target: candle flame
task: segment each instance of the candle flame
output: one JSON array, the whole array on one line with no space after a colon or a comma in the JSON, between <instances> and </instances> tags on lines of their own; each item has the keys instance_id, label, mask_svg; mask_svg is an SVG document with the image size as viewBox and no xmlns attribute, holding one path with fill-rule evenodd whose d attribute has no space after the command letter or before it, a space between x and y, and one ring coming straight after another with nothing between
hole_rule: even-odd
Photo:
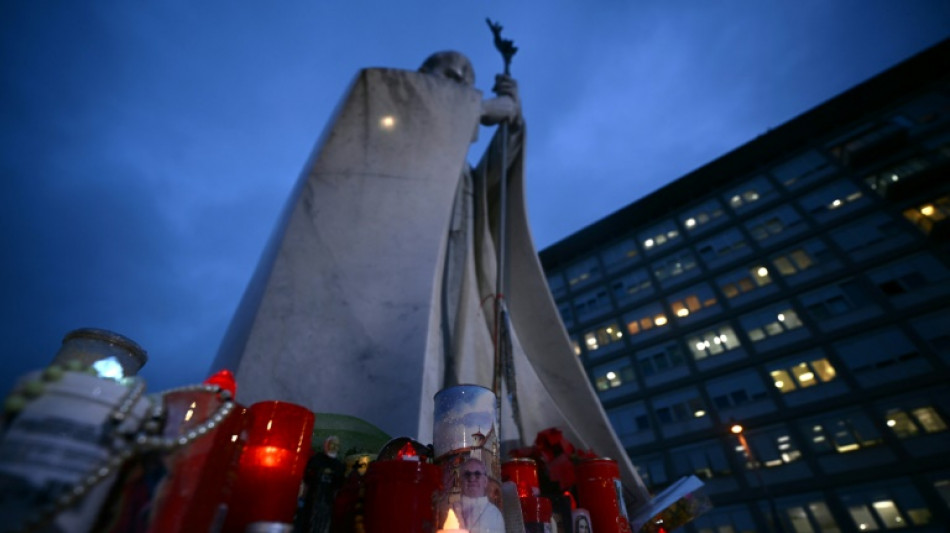
<instances>
[{"instance_id":1,"label":"candle flame","mask_svg":"<svg viewBox=\"0 0 950 533\"><path fill-rule=\"evenodd\" d=\"M459 522L453 510L449 509L447 517L442 529L447 530L459 530L460 526Z\"/></svg>"},{"instance_id":2,"label":"candle flame","mask_svg":"<svg viewBox=\"0 0 950 533\"><path fill-rule=\"evenodd\" d=\"M263 446L259 447L256 447L256 453L254 458L259 465L265 467L277 467L282 465L287 462L289 453L287 450L272 446Z\"/></svg>"},{"instance_id":3,"label":"candle flame","mask_svg":"<svg viewBox=\"0 0 950 533\"><path fill-rule=\"evenodd\" d=\"M407 442L397 453L397 458L404 460L418 460L418 455L415 450L411 443L412 442Z\"/></svg>"}]
</instances>

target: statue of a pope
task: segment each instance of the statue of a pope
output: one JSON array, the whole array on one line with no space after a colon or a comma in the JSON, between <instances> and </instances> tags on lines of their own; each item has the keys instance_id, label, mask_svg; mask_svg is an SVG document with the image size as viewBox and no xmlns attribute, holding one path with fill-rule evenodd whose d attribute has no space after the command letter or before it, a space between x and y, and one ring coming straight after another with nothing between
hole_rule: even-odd
<instances>
[{"instance_id":1,"label":"statue of a pope","mask_svg":"<svg viewBox=\"0 0 950 533\"><path fill-rule=\"evenodd\" d=\"M426 60L418 72L393 69L364 69L357 74L295 187L221 346L213 368L231 368L238 379L238 400L245 404L272 398L306 405L314 411L350 414L369 421L393 435L414 436L426 443L432 440L433 396L443 387L463 383L491 386L493 373L492 312L495 292L499 173L507 168L508 303L512 328L513 356L524 441L529 444L539 431L556 425L576 444L619 460L626 482L635 484L636 477L575 355L551 297L530 236L524 202L523 167L526 128L521 117L517 83L505 76L496 77L495 98L485 99L474 87L474 72L469 61L457 52L440 52ZM491 125L505 121L510 126L505 150L496 134L476 168L469 167L466 155L480 124ZM502 440L520 438L506 431L503 423Z\"/></svg>"}]
</instances>

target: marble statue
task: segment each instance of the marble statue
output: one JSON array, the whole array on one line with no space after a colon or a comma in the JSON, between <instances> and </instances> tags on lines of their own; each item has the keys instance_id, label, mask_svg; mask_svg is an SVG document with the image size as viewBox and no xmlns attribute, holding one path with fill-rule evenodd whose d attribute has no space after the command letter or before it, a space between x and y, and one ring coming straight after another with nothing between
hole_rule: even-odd
<instances>
[{"instance_id":1,"label":"marble statue","mask_svg":"<svg viewBox=\"0 0 950 533\"><path fill-rule=\"evenodd\" d=\"M213 368L230 368L238 380L237 400L246 405L269 398L302 404L315 411L340 413L361 417L394 436L410 436L431 443L434 394L445 386L464 383L491 387L493 362L492 326L495 289L498 176L502 167L507 168L508 301L523 436L511 435L511 425L502 424L502 439L532 442L537 432L556 425L576 444L619 460L625 483L642 488L573 350L546 283L528 228L523 186L526 128L521 116L517 83L507 75L495 78L495 97L486 99L474 88L475 74L470 62L458 52L440 52L427 59L418 71L374 68L360 71L348 89L294 189L222 343ZM508 142L504 151L496 134L477 167L471 168L466 156L480 124L491 125L508 122Z\"/></svg>"}]
</instances>

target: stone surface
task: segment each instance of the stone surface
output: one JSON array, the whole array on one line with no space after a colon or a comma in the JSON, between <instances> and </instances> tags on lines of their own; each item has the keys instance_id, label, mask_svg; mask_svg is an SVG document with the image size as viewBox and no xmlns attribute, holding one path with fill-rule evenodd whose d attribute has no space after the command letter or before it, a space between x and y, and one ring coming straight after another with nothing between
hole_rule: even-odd
<instances>
[{"instance_id":1,"label":"stone surface","mask_svg":"<svg viewBox=\"0 0 950 533\"><path fill-rule=\"evenodd\" d=\"M398 70L372 69L360 71L304 172L256 272L221 347L214 367L234 369L238 383L237 400L246 405L269 398L301 403L315 411L336 412L362 417L393 435L416 435L421 404L420 387L426 350L426 335L433 296L433 282L439 270L452 202L480 111L481 93L431 76Z\"/></svg>"}]
</instances>

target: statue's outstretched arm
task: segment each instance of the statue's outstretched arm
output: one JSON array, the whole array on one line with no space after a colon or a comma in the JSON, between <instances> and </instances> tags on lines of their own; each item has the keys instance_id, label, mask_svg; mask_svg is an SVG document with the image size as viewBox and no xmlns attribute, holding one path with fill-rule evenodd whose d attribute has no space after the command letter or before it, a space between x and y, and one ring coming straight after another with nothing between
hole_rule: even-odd
<instances>
[{"instance_id":1,"label":"statue's outstretched arm","mask_svg":"<svg viewBox=\"0 0 950 533\"><path fill-rule=\"evenodd\" d=\"M521 108L517 82L509 76L500 74L496 76L495 85L492 90L498 96L483 101L481 123L486 126L495 125L507 120L510 130L517 130L522 126Z\"/></svg>"}]
</instances>

